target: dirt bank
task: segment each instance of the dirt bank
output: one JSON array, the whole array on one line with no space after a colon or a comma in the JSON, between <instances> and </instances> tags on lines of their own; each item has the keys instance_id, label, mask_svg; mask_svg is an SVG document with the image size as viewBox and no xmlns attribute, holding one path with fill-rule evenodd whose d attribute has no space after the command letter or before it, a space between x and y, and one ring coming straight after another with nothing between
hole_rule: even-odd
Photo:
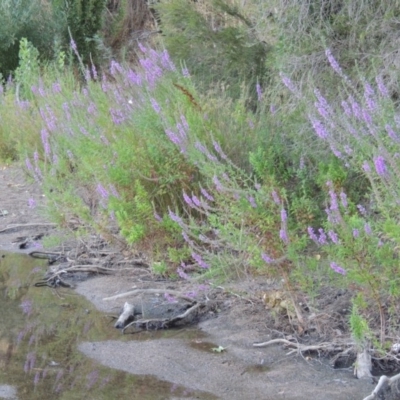
<instances>
[{"instance_id":1,"label":"dirt bank","mask_svg":"<svg viewBox=\"0 0 400 400\"><path fill-rule=\"evenodd\" d=\"M133 270L129 273L121 273L117 276L107 276L97 277L78 284L77 291L95 304L97 308L104 312L116 314L128 297L110 301L103 299L137 288L157 288L161 297L167 290L175 290L184 293L194 293L200 299L208 299L216 304L201 316L197 335L186 337L184 329L172 337L155 339L149 332L148 340L114 341L95 343L81 343L80 350L88 356L107 366L141 375L149 375L207 393L202 398L241 399L286 399L361 400L374 389L372 382L362 382L354 379L351 367L343 370L335 370L316 354L305 357L295 354L288 355L281 345L275 345L265 348L254 348L252 343L265 341L280 335L275 330L274 319L261 300L260 293L273 287L274 283L266 283L262 278L234 283L218 288L206 285L201 287L195 283L158 281L148 273L140 274ZM21 171L14 167L0 169L1 188L0 196L0 249L25 252L40 248L42 237L55 231L39 212L46 205L39 186L26 182ZM211 350L220 346L226 350L220 352ZM167 394L163 398L174 398L173 393Z\"/></svg>"}]
</instances>

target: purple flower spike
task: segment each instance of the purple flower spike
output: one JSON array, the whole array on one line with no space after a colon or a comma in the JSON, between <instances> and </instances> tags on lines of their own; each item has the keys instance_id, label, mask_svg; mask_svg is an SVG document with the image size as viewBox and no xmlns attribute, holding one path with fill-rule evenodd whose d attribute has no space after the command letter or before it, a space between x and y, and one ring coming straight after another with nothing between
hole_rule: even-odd
<instances>
[{"instance_id":1,"label":"purple flower spike","mask_svg":"<svg viewBox=\"0 0 400 400\"><path fill-rule=\"evenodd\" d=\"M259 83L256 84L256 89L258 101L261 101L262 97L262 92L261 87Z\"/></svg>"},{"instance_id":2,"label":"purple flower spike","mask_svg":"<svg viewBox=\"0 0 400 400\"><path fill-rule=\"evenodd\" d=\"M340 194L341 202L343 207L345 208L349 207L348 206L347 196L346 193L342 191Z\"/></svg>"},{"instance_id":3,"label":"purple flower spike","mask_svg":"<svg viewBox=\"0 0 400 400\"><path fill-rule=\"evenodd\" d=\"M331 66L333 70L341 76L343 76L343 72L341 68L336 60L333 55L330 49L326 49L325 52L326 55Z\"/></svg>"},{"instance_id":4,"label":"purple flower spike","mask_svg":"<svg viewBox=\"0 0 400 400\"><path fill-rule=\"evenodd\" d=\"M214 201L213 195L212 197L204 188L201 188L201 192L204 197L208 200L210 201Z\"/></svg>"},{"instance_id":5,"label":"purple flower spike","mask_svg":"<svg viewBox=\"0 0 400 400\"><path fill-rule=\"evenodd\" d=\"M323 123L319 120L313 117L310 117L310 120L314 129L314 130L319 138L324 139L328 138L329 135Z\"/></svg>"},{"instance_id":6,"label":"purple flower spike","mask_svg":"<svg viewBox=\"0 0 400 400\"><path fill-rule=\"evenodd\" d=\"M328 234L333 243L338 244L339 244L339 242L337 234L333 231L329 231Z\"/></svg>"},{"instance_id":7,"label":"purple flower spike","mask_svg":"<svg viewBox=\"0 0 400 400\"><path fill-rule=\"evenodd\" d=\"M286 244L289 244L289 238L288 238L286 229L281 229L280 231L280 235L279 235L281 240Z\"/></svg>"},{"instance_id":8,"label":"purple flower spike","mask_svg":"<svg viewBox=\"0 0 400 400\"><path fill-rule=\"evenodd\" d=\"M330 266L335 272L340 274L342 275L346 275L346 271L344 269L334 262L332 262L331 261Z\"/></svg>"},{"instance_id":9,"label":"purple flower spike","mask_svg":"<svg viewBox=\"0 0 400 400\"><path fill-rule=\"evenodd\" d=\"M376 78L377 86L378 84L378 89L382 97L387 98L389 97L389 93L383 81L383 80L382 76L377 76Z\"/></svg>"},{"instance_id":10,"label":"purple flower spike","mask_svg":"<svg viewBox=\"0 0 400 400\"><path fill-rule=\"evenodd\" d=\"M190 197L184 192L183 191L183 196L184 200L189 207L194 208L195 208L195 206Z\"/></svg>"},{"instance_id":11,"label":"purple flower spike","mask_svg":"<svg viewBox=\"0 0 400 400\"><path fill-rule=\"evenodd\" d=\"M308 227L307 229L309 236L314 242L318 244L318 239L315 233L313 228L312 227Z\"/></svg>"},{"instance_id":12,"label":"purple flower spike","mask_svg":"<svg viewBox=\"0 0 400 400\"><path fill-rule=\"evenodd\" d=\"M204 261L200 255L193 252L192 254L192 258L196 261L201 268L208 269L210 268L209 264L208 264Z\"/></svg>"},{"instance_id":13,"label":"purple flower spike","mask_svg":"<svg viewBox=\"0 0 400 400\"><path fill-rule=\"evenodd\" d=\"M387 170L384 158L381 156L379 156L374 158L374 163L376 171L378 175L382 176L386 175Z\"/></svg>"}]
</instances>

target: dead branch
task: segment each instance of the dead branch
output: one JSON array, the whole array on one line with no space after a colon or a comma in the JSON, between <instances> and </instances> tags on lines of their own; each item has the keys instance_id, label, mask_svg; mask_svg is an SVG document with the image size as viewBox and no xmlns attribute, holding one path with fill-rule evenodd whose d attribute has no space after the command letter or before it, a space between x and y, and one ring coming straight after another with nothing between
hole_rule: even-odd
<instances>
[{"instance_id":1,"label":"dead branch","mask_svg":"<svg viewBox=\"0 0 400 400\"><path fill-rule=\"evenodd\" d=\"M378 400L376 399L385 400L398 399L400 394L399 387L400 373L390 378L384 375L380 377L377 385L371 394L362 400Z\"/></svg>"},{"instance_id":2,"label":"dead branch","mask_svg":"<svg viewBox=\"0 0 400 400\"><path fill-rule=\"evenodd\" d=\"M158 289L136 289L131 291L119 294L111 297L103 298L104 301L114 300L132 295L139 294L152 294L167 293L171 295L185 300L191 302L193 302L193 298L184 295L180 292L174 290Z\"/></svg>"},{"instance_id":3,"label":"dead branch","mask_svg":"<svg viewBox=\"0 0 400 400\"><path fill-rule=\"evenodd\" d=\"M5 228L1 229L0 232L1 233L7 232L8 230L19 229L35 227L44 226L52 227L56 227L57 225L53 223L30 223L26 224L15 224L9 225Z\"/></svg>"},{"instance_id":4,"label":"dead branch","mask_svg":"<svg viewBox=\"0 0 400 400\"><path fill-rule=\"evenodd\" d=\"M288 339L274 339L269 341L261 343L254 343L252 347L264 347L268 346L272 344L283 344L288 347L292 347L296 348L287 354L291 354L296 351L300 353L311 351L328 351L330 352L343 351L344 346L335 343L327 342L321 343L317 345L305 345L287 340ZM353 344L349 344L345 346L353 346Z\"/></svg>"}]
</instances>

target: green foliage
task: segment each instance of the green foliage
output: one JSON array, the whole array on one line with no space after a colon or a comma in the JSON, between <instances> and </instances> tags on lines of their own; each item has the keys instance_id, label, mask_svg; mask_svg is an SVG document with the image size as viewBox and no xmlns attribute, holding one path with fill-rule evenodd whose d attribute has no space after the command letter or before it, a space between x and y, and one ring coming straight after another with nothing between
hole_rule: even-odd
<instances>
[{"instance_id":1,"label":"green foliage","mask_svg":"<svg viewBox=\"0 0 400 400\"><path fill-rule=\"evenodd\" d=\"M217 85L222 85L236 99L240 94L240 86L244 81L251 87L255 87L257 80L263 81L266 75L265 62L268 52L268 46L264 43L257 40L252 33L252 26L248 26L247 19L225 2L221 1L214 2L210 1L203 2L203 6L210 10L201 10L196 6L196 2L188 2L184 0L170 0L161 2L156 8L160 15L161 25L165 44L171 55L178 63L184 62L197 81L203 88L210 89ZM223 19L227 12L229 10L229 18Z\"/></svg>"},{"instance_id":2,"label":"green foliage","mask_svg":"<svg viewBox=\"0 0 400 400\"><path fill-rule=\"evenodd\" d=\"M0 2L0 72L5 78L17 67L19 60L19 46L21 38L26 38L39 52L42 59L51 59L53 55L53 49L54 39L60 35L62 27L61 21L53 11L49 5L44 6L42 0L5 0Z\"/></svg>"},{"instance_id":3,"label":"green foliage","mask_svg":"<svg viewBox=\"0 0 400 400\"><path fill-rule=\"evenodd\" d=\"M349 322L350 322L350 326L352 334L357 344L362 347L367 340L371 338L371 332L369 328L367 320L360 314L359 309L359 303L364 303L364 302L361 296L357 296L354 300L353 304Z\"/></svg>"},{"instance_id":4,"label":"green foliage","mask_svg":"<svg viewBox=\"0 0 400 400\"><path fill-rule=\"evenodd\" d=\"M98 53L95 39L102 27L103 18L106 5L106 0L67 0L65 3L65 7L64 11L66 15L67 25L71 32L72 37L75 42L78 51L85 65L91 64L91 57L95 65L98 65ZM69 42L69 33L65 30L64 35L66 41Z\"/></svg>"}]
</instances>

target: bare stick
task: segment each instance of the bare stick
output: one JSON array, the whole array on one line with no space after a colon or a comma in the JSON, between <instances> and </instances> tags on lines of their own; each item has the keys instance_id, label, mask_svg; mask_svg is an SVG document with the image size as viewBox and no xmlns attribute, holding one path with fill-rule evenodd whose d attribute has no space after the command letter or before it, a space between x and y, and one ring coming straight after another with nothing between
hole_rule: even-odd
<instances>
[{"instance_id":1,"label":"bare stick","mask_svg":"<svg viewBox=\"0 0 400 400\"><path fill-rule=\"evenodd\" d=\"M26 224L15 224L7 226L7 227L0 230L0 233L3 233L9 230L17 229L22 228L42 226L56 227L57 225L53 223L30 223Z\"/></svg>"}]
</instances>

